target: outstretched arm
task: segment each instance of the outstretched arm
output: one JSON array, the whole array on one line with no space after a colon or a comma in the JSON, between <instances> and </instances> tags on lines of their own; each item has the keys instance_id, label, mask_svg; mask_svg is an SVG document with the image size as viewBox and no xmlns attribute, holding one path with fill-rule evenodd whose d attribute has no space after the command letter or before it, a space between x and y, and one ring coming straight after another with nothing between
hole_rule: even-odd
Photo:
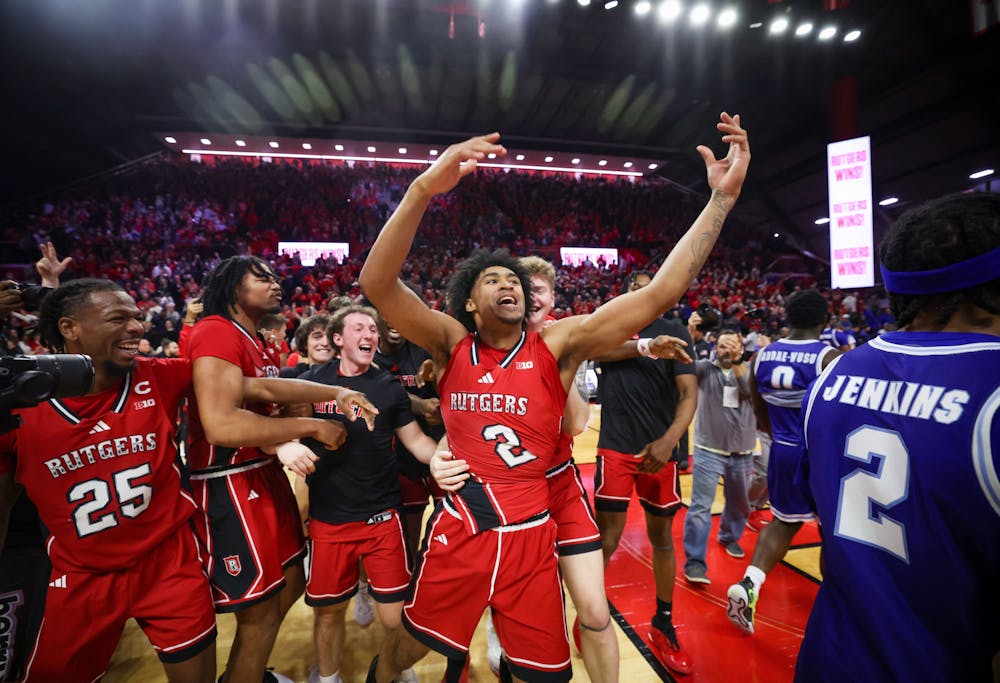
<instances>
[{"instance_id":1,"label":"outstretched arm","mask_svg":"<svg viewBox=\"0 0 1000 683\"><path fill-rule=\"evenodd\" d=\"M561 370L569 367L572 372L583 359L597 357L623 343L634 333L675 305L705 262L721 231L723 223L739 195L748 169L750 154L747 132L741 127L739 115L732 116L722 112L717 128L724 134L721 140L729 145L728 154L718 160L709 148L699 145L698 151L705 161L708 181L712 194L707 204L693 224L676 244L648 286L612 299L587 317L563 319L541 332L554 355L561 360Z\"/></svg>"},{"instance_id":2,"label":"outstretched arm","mask_svg":"<svg viewBox=\"0 0 1000 683\"><path fill-rule=\"evenodd\" d=\"M503 156L505 149L498 143L499 133L484 136L475 137L451 146L424 172L413 181L399 205L382 229L363 266L359 280L366 295L386 319L407 339L430 352L437 361L445 359L452 349L467 333L463 325L449 316L430 309L398 279L420 222L432 198L453 189L463 177L475 171L477 163L491 153Z\"/></svg>"}]
</instances>

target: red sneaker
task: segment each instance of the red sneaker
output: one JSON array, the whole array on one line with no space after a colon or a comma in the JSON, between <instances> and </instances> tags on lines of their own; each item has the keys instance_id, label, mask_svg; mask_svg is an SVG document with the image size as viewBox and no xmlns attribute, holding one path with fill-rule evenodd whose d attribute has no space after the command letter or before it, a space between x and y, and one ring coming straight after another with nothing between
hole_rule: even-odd
<instances>
[{"instance_id":1,"label":"red sneaker","mask_svg":"<svg viewBox=\"0 0 1000 683\"><path fill-rule=\"evenodd\" d=\"M773 520L773 516L769 508L767 509L760 509L752 511L746 523L746 527L750 530L755 532L759 532Z\"/></svg>"},{"instance_id":2,"label":"red sneaker","mask_svg":"<svg viewBox=\"0 0 1000 683\"><path fill-rule=\"evenodd\" d=\"M671 670L682 675L690 674L693 670L693 666L687 653L679 645L675 647L666 634L657 628L652 627L649 636L655 652L660 660Z\"/></svg>"},{"instance_id":3,"label":"red sneaker","mask_svg":"<svg viewBox=\"0 0 1000 683\"><path fill-rule=\"evenodd\" d=\"M572 627L572 633L573 641L576 647L578 652L582 653L580 626L579 618L577 616L574 620Z\"/></svg>"}]
</instances>

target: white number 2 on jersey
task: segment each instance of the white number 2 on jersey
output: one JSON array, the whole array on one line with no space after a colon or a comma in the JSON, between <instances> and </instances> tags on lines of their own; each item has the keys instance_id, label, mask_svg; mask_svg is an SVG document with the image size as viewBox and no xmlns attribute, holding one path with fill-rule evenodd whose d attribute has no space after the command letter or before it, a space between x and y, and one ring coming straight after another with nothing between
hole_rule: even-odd
<instances>
[{"instance_id":1,"label":"white number 2 on jersey","mask_svg":"<svg viewBox=\"0 0 1000 683\"><path fill-rule=\"evenodd\" d=\"M107 507L111 499L111 487L105 480L96 478L76 484L67 495L69 502L85 501L74 509L73 516L78 536L82 538L118 525L118 520L114 512L110 510L99 516L93 517ZM119 471L112 475L115 493L119 504L120 513L127 518L136 518L149 507L153 489L147 484L134 485L135 479L151 474L151 468L149 462L142 465Z\"/></svg>"},{"instance_id":2,"label":"white number 2 on jersey","mask_svg":"<svg viewBox=\"0 0 1000 683\"><path fill-rule=\"evenodd\" d=\"M842 478L835 530L837 536L857 541L883 550L909 563L904 525L884 513L872 511L873 503L888 509L905 500L908 494L909 456L905 443L897 432L864 425L847 436L844 456L870 464L873 458L880 459L878 470L873 473L859 468Z\"/></svg>"},{"instance_id":3,"label":"white number 2 on jersey","mask_svg":"<svg viewBox=\"0 0 1000 683\"><path fill-rule=\"evenodd\" d=\"M521 446L520 440L514 430L504 425L496 424L485 427L482 432L483 438L487 441L495 441L495 451L509 467L513 468L538 458L529 451Z\"/></svg>"}]
</instances>

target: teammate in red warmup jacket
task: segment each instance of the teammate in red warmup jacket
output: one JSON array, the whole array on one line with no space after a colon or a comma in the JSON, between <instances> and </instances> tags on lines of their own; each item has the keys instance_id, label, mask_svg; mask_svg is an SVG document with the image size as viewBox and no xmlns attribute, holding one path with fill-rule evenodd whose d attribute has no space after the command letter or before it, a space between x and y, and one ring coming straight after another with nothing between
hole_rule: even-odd
<instances>
[{"instance_id":1,"label":"teammate in red warmup jacket","mask_svg":"<svg viewBox=\"0 0 1000 683\"><path fill-rule=\"evenodd\" d=\"M369 679L386 683L432 648L453 658L464 656L484 607L491 606L496 629L515 677L524 680L566 680L572 676L555 548L556 530L548 515L548 488L544 473L555 454L567 391L581 362L618 346L676 302L705 261L742 186L750 158L747 137L737 118L723 114L718 125L729 148L727 156L718 161L707 147L700 147L713 197L648 287L610 301L592 314L559 320L539 333L526 333L523 320L530 303L530 282L524 268L506 252L479 252L461 265L448 286L448 315L422 307L398 277L423 214L433 196L450 190L488 154L505 154L496 133L452 145L413 183L374 244L360 276L366 294L403 335L429 352L435 365L443 415L453 454L469 463L471 476L457 493L450 494L431 521L403 615L405 629L388 638L370 668Z\"/></svg>"}]
</instances>

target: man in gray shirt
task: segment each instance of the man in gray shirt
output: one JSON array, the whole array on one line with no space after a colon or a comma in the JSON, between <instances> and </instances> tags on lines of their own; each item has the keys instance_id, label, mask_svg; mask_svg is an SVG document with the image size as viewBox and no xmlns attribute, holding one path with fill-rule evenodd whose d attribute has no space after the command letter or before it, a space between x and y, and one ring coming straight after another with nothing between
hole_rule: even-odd
<instances>
[{"instance_id":1,"label":"man in gray shirt","mask_svg":"<svg viewBox=\"0 0 1000 683\"><path fill-rule=\"evenodd\" d=\"M752 466L752 454L756 441L756 422L750 398L748 367L735 362L741 359L743 351L740 335L732 330L722 330L718 336L715 361L697 360L698 398L694 437L694 452L691 503L686 516L684 531L685 563L684 576L691 583L708 585L706 554L711 522L711 510L719 477L724 479L724 507L719 527L718 539L731 557L742 558L745 554L739 544L750 510L747 489Z\"/></svg>"}]
</instances>

